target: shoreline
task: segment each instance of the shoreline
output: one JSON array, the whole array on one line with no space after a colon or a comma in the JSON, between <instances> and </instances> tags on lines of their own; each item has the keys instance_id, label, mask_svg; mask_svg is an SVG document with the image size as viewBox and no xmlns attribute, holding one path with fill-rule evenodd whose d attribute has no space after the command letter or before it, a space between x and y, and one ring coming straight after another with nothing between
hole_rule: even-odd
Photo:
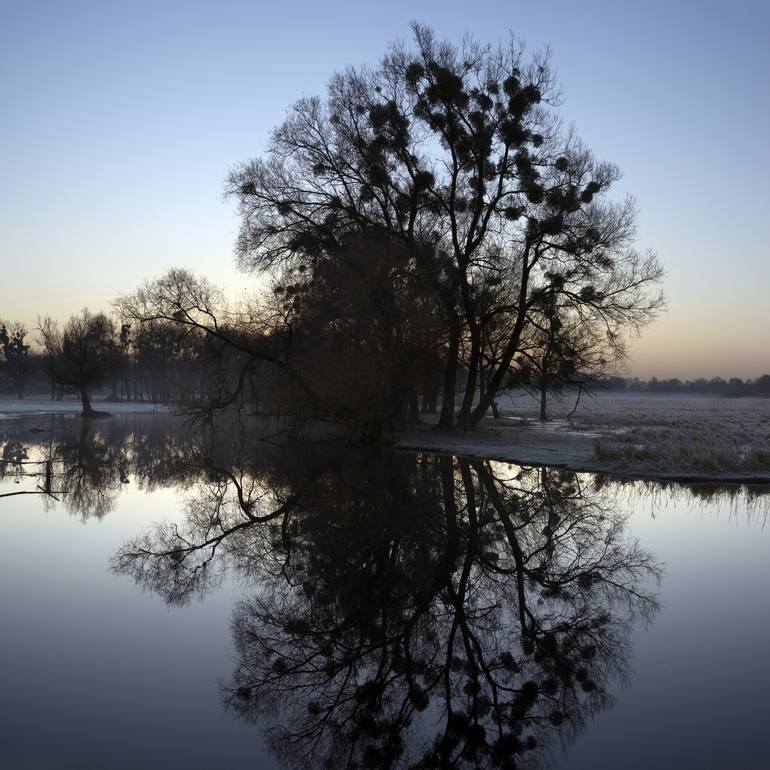
<instances>
[{"instance_id":1,"label":"shoreline","mask_svg":"<svg viewBox=\"0 0 770 770\"><path fill-rule=\"evenodd\" d=\"M707 485L742 486L770 489L770 468L742 470L700 470L685 463L674 462L660 454L661 460L668 462L665 467L648 458L602 458L597 456L595 444L634 429L634 420L619 419L613 428L589 424L580 426L561 418L545 423L509 413L496 420L487 418L477 430L439 430L430 421L407 431L399 431L383 437L383 445L400 451L427 452L509 463L525 466L560 468L578 473L589 473L610 476L618 480ZM57 414L81 417L82 406L80 400L52 401L48 399L32 398L22 400L0 398L0 421L40 417ZM149 402L119 402L97 401L92 405L115 416L128 415L174 414L174 406Z\"/></svg>"},{"instance_id":2,"label":"shoreline","mask_svg":"<svg viewBox=\"0 0 770 770\"><path fill-rule=\"evenodd\" d=\"M10 399L0 398L0 420L9 420L24 417L44 416L54 414L69 414L82 417L82 404L80 400L71 399L59 401L32 397L27 399ZM94 400L91 407L96 410L110 414L135 414L172 413L173 407L165 404L149 402L119 401L98 401Z\"/></svg>"},{"instance_id":3,"label":"shoreline","mask_svg":"<svg viewBox=\"0 0 770 770\"><path fill-rule=\"evenodd\" d=\"M488 422L482 429L471 431L440 431L427 425L420 429L395 433L389 437L389 444L395 449L405 451L428 452L510 463L530 467L547 467L562 468L573 472L607 475L620 480L688 484L744 486L770 488L770 470L724 471L701 471L683 466L665 469L648 462L632 463L600 459L595 456L594 442L602 434L568 430L551 422L541 425L526 424L502 426Z\"/></svg>"}]
</instances>

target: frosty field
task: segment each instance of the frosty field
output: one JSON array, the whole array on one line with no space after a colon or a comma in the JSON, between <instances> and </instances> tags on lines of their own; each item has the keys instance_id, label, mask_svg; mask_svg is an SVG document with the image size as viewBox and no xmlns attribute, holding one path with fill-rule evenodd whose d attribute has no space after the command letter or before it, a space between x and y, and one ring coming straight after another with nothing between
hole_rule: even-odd
<instances>
[{"instance_id":1,"label":"frosty field","mask_svg":"<svg viewBox=\"0 0 770 770\"><path fill-rule=\"evenodd\" d=\"M528 395L507 396L500 401L501 420L486 420L482 431L463 434L445 434L432 431L414 431L399 437L397 446L450 451L503 460L567 466L575 470L606 472L629 477L693 480L711 480L770 483L770 398L719 398L700 396L603 392L591 397L584 396L571 417L575 399L569 396L551 403L552 420L542 424L537 418L537 403Z\"/></svg>"}]
</instances>

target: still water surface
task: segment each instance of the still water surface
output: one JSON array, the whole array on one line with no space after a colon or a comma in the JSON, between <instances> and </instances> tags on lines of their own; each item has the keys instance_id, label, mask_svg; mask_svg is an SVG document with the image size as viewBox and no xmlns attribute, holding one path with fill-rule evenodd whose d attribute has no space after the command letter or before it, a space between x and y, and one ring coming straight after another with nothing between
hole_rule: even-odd
<instances>
[{"instance_id":1,"label":"still water surface","mask_svg":"<svg viewBox=\"0 0 770 770\"><path fill-rule=\"evenodd\" d=\"M244 440L245 430L213 435L166 416L124 416L93 422L47 416L0 422L0 493L33 492L0 499L0 767L12 769L237 768L351 767L770 768L766 737L770 683L770 545L766 528L767 497L746 490L622 484L589 476L425 454L351 451L329 445L287 449Z\"/></svg>"}]
</instances>

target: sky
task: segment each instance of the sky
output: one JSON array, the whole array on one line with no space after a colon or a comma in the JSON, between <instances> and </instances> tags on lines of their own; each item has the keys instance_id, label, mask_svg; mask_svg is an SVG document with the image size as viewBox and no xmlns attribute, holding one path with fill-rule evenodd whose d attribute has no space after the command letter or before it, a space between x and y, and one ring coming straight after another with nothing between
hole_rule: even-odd
<instances>
[{"instance_id":1,"label":"sky","mask_svg":"<svg viewBox=\"0 0 770 770\"><path fill-rule=\"evenodd\" d=\"M0 318L18 320L32 327L38 314L62 319L84 307L108 310L113 298L177 265L208 276L236 298L255 284L255 278L236 271L233 247L238 226L234 203L223 198L225 175L238 163L263 153L272 130L298 97L323 93L330 74L348 65L375 64L392 40L408 38L412 19L432 26L439 36L457 40L467 31L483 42L495 42L512 32L533 51L549 45L564 97L561 113L598 157L616 163L624 173L616 193L634 195L639 209L637 247L655 249L666 268L667 311L632 344L628 373L642 377L756 376L770 369L770 1L582 0L427 2L308 1L280 2L145 0L0 0Z\"/></svg>"}]
</instances>

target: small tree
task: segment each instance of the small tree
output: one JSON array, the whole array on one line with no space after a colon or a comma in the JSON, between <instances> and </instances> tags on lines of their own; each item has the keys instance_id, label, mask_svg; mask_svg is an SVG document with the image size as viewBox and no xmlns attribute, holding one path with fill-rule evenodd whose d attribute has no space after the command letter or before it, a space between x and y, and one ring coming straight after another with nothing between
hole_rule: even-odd
<instances>
[{"instance_id":1,"label":"small tree","mask_svg":"<svg viewBox=\"0 0 770 770\"><path fill-rule=\"evenodd\" d=\"M57 376L61 383L76 390L81 398L84 416L95 416L106 413L95 412L91 405L91 390L102 384L119 364L120 354L114 323L104 313L92 314L85 308L80 314L71 316L64 328L61 338L60 359Z\"/></svg>"},{"instance_id":2,"label":"small tree","mask_svg":"<svg viewBox=\"0 0 770 770\"><path fill-rule=\"evenodd\" d=\"M198 360L201 365L198 373L201 383L206 382L204 403L197 404L196 411L208 415L214 410L236 405L244 400L257 368L272 367L286 379L282 387L295 386L304 392L307 402L315 408L318 397L301 373L289 364L286 347L292 333L281 311L272 303L264 307L249 304L237 313L228 308L220 291L203 279L198 279L186 270L172 269L162 277L147 283L132 294L119 298L116 305L123 318L136 322L139 328L163 325L186 333L188 360ZM137 331L134 344L138 356L139 336Z\"/></svg>"},{"instance_id":3,"label":"small tree","mask_svg":"<svg viewBox=\"0 0 770 770\"><path fill-rule=\"evenodd\" d=\"M43 349L43 365L50 382L52 401L57 399L57 391L60 399L62 394L58 390L58 372L61 362L61 346L62 338L56 322L49 315L42 318L38 316L36 328L39 343Z\"/></svg>"},{"instance_id":4,"label":"small tree","mask_svg":"<svg viewBox=\"0 0 770 770\"><path fill-rule=\"evenodd\" d=\"M627 357L624 341L614 330L603 325L583 310L573 306L560 294L561 282L558 276L552 276L552 283L542 290L534 299L520 354L517 360L518 367L514 372L514 380L539 399L539 418L543 421L548 420L547 407L548 394L560 394L565 386L578 388L578 400L586 388L599 379L616 373Z\"/></svg>"},{"instance_id":5,"label":"small tree","mask_svg":"<svg viewBox=\"0 0 770 770\"><path fill-rule=\"evenodd\" d=\"M19 399L24 399L25 383L28 368L28 356L29 346L24 341L27 333L25 327L19 323L7 324L3 322L0 326L0 344L3 356L3 369L13 383Z\"/></svg>"}]
</instances>

